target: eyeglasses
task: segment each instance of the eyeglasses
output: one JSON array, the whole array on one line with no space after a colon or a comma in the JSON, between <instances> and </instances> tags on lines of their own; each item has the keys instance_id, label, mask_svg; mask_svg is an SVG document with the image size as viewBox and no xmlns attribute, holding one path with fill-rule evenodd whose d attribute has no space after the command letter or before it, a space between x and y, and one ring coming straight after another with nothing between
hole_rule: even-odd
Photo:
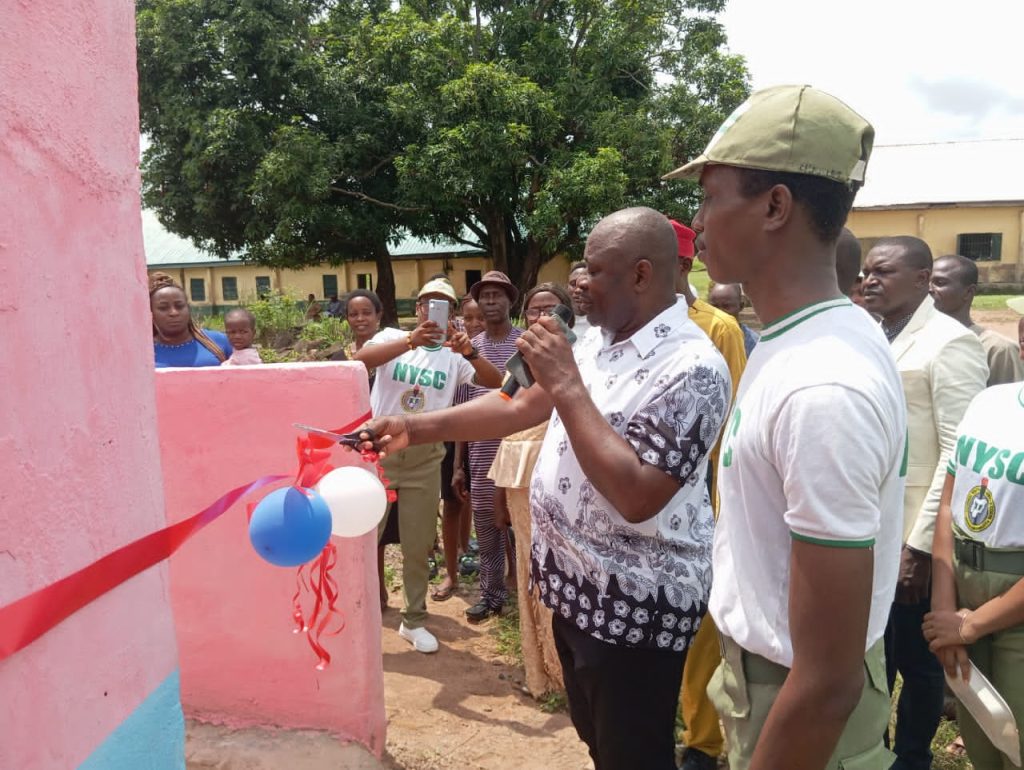
<instances>
[{"instance_id":1,"label":"eyeglasses","mask_svg":"<svg viewBox=\"0 0 1024 770\"><path fill-rule=\"evenodd\" d=\"M539 319L542 315L547 316L551 316L554 310L557 306L553 305L551 306L527 309L525 315L526 319L535 320Z\"/></svg>"}]
</instances>

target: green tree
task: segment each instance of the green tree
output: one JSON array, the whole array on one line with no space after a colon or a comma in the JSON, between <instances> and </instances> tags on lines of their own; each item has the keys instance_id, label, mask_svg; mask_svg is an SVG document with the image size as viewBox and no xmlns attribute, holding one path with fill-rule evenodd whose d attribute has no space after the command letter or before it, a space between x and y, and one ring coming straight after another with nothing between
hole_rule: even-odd
<instances>
[{"instance_id":1,"label":"green tree","mask_svg":"<svg viewBox=\"0 0 1024 770\"><path fill-rule=\"evenodd\" d=\"M624 205L647 204L680 218L693 215L694 185L661 183L658 176L700 150L713 129L749 91L743 60L725 53L722 28L715 19L725 0L590 0L354 2L294 0L138 0L141 125L152 141L143 162L145 200L171 229L224 256L240 249L265 264L294 266L373 255L378 267L378 291L392 309L394 289L386 243L403 230L425 237L445 237L482 247L521 288L534 283L541 265L558 254L579 255L587 231L599 217Z\"/></svg>"},{"instance_id":2,"label":"green tree","mask_svg":"<svg viewBox=\"0 0 1024 770\"><path fill-rule=\"evenodd\" d=\"M411 141L395 151L401 204L425 212L421 228L484 248L521 288L534 284L541 265L555 255L579 256L587 232L598 218L625 205L647 204L686 219L694 213L695 184L661 184L659 176L701 150L714 129L750 91L743 59L724 52L725 35L715 16L725 3L720 0L550 0L429 2L416 0L364 21L359 39L351 45L351 65L385 86L390 112Z\"/></svg>"},{"instance_id":3,"label":"green tree","mask_svg":"<svg viewBox=\"0 0 1024 770\"><path fill-rule=\"evenodd\" d=\"M396 173L388 159L400 141L383 110L383 95L374 83L348 83L334 61L344 53L323 22L333 3L312 0L138 0L137 25L141 128L151 142L143 157L143 198L169 229L224 257L239 251L261 264L285 268L371 257L377 263L377 291L385 305L385 324L397 320L388 240L408 215L397 205L372 205L367 202L396 196ZM346 3L349 25L374 17L386 3ZM332 13L333 25L345 24L345 14Z\"/></svg>"}]
</instances>

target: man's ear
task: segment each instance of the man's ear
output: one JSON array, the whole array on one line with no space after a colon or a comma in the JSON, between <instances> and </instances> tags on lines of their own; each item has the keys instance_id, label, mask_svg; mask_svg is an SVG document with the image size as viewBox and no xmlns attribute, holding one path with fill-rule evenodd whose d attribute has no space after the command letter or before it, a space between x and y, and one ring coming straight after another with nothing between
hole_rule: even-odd
<instances>
[{"instance_id":1,"label":"man's ear","mask_svg":"<svg viewBox=\"0 0 1024 770\"><path fill-rule=\"evenodd\" d=\"M790 189L786 185L776 184L766 193L763 213L764 223L764 229L769 232L781 230L790 220L794 213L795 203Z\"/></svg>"},{"instance_id":2,"label":"man's ear","mask_svg":"<svg viewBox=\"0 0 1024 770\"><path fill-rule=\"evenodd\" d=\"M636 261L634 265L634 289L639 292L644 290L650 285L653 275L653 266L650 260L642 258Z\"/></svg>"}]
</instances>

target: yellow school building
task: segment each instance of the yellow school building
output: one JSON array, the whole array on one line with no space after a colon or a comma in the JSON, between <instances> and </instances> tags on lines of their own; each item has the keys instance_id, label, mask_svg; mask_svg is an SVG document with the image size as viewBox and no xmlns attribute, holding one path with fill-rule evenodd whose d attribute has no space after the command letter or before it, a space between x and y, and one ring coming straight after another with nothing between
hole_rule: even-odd
<instances>
[{"instance_id":1,"label":"yellow school building","mask_svg":"<svg viewBox=\"0 0 1024 770\"><path fill-rule=\"evenodd\" d=\"M880 146L874 148L868 167L866 184L857 196L846 226L860 239L864 255L881 237L905 235L917 236L929 244L934 257L956 253L976 260L981 282L994 289L1019 290L1024 282L1024 179L1016 170L1024 168L1024 139L1008 139Z\"/></svg>"},{"instance_id":2,"label":"yellow school building","mask_svg":"<svg viewBox=\"0 0 1024 770\"><path fill-rule=\"evenodd\" d=\"M169 274L184 288L192 305L201 312L217 312L219 308L234 306L249 299L275 291L287 292L304 299L311 293L320 301L359 288L375 290L377 282L376 264L372 259L347 262L336 266L324 264L299 270L270 268L250 263L241 258L221 259L196 247L192 242L170 233L162 226L153 211L142 211L144 241L148 272L161 271ZM406 237L390 249L399 313L410 313L418 289L434 274L445 272L459 294L464 293L494 265L487 253L464 244L442 241L436 243L413 237ZM538 280L565 283L570 262L565 258L556 257L543 266Z\"/></svg>"}]
</instances>

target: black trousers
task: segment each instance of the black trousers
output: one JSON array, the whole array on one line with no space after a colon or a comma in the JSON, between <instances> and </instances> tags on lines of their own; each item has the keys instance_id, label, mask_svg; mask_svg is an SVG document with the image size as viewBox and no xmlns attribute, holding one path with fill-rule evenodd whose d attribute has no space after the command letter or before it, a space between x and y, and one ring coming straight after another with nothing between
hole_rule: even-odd
<instances>
[{"instance_id":1,"label":"black trousers","mask_svg":"<svg viewBox=\"0 0 1024 770\"><path fill-rule=\"evenodd\" d=\"M943 707L945 682L943 669L936 656L929 649L921 628L924 616L930 609L930 597L919 604L913 605L892 604L885 636L887 671L889 688L892 693L897 672L903 676L903 684L897 707L895 738L892 748L897 758L892 770L928 770L932 765L931 743L937 731Z\"/></svg>"},{"instance_id":2,"label":"black trousers","mask_svg":"<svg viewBox=\"0 0 1024 770\"><path fill-rule=\"evenodd\" d=\"M624 647L604 642L578 630L576 626L556 615L552 623L556 648L561 662L571 718L580 737L587 745L597 770L675 770L675 720L686 653Z\"/></svg>"}]
</instances>

